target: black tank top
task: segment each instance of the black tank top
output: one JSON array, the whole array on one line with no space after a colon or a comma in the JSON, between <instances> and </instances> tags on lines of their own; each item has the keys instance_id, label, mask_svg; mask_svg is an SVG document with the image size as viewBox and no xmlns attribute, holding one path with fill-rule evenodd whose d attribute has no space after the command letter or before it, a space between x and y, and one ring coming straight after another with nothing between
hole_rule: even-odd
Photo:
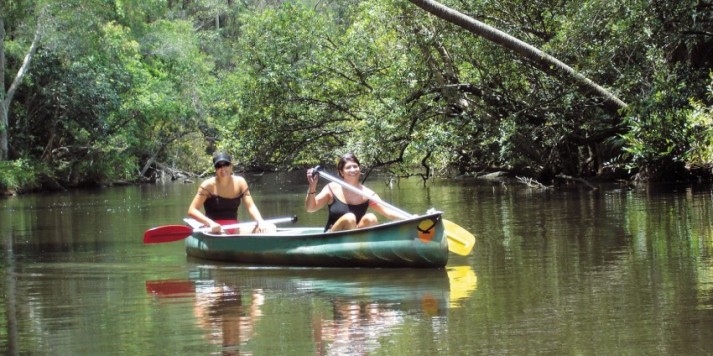
<instances>
[{"instance_id":1,"label":"black tank top","mask_svg":"<svg viewBox=\"0 0 713 356\"><path fill-rule=\"evenodd\" d=\"M332 204L328 205L329 209L328 214L328 220L324 231L328 231L341 216L350 212L354 214L358 223L366 213L369 206L369 199L364 202L356 205L349 205L343 202L336 197L332 191L333 196L333 200Z\"/></svg>"},{"instance_id":2,"label":"black tank top","mask_svg":"<svg viewBox=\"0 0 713 356\"><path fill-rule=\"evenodd\" d=\"M207 217L213 220L237 220L237 212L244 192L233 198L226 198L216 195L202 187L209 195L204 203L204 207Z\"/></svg>"}]
</instances>

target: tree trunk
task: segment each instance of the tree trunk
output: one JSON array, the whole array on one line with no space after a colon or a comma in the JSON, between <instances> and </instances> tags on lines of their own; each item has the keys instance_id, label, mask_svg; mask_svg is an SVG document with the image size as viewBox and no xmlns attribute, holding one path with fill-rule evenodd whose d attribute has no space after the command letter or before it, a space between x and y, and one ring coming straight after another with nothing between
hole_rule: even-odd
<instances>
[{"instance_id":1,"label":"tree trunk","mask_svg":"<svg viewBox=\"0 0 713 356\"><path fill-rule=\"evenodd\" d=\"M593 92L602 100L606 109L615 116L619 116L619 111L626 108L627 104L605 89L556 58L508 34L445 6L435 1L427 0L409 0L409 1L435 16L465 29L492 42L509 49L529 60L541 70L562 79L574 82L584 95L588 95Z\"/></svg>"},{"instance_id":2,"label":"tree trunk","mask_svg":"<svg viewBox=\"0 0 713 356\"><path fill-rule=\"evenodd\" d=\"M5 161L8 157L8 136L7 132L8 126L8 118L7 109L5 105L5 63L4 40L5 36L4 23L4 19L0 16L0 161Z\"/></svg>"},{"instance_id":3,"label":"tree trunk","mask_svg":"<svg viewBox=\"0 0 713 356\"><path fill-rule=\"evenodd\" d=\"M41 27L38 23L32 43L14 80L7 92L4 92L4 75L0 77L2 85L0 89L0 107L0 115L2 119L0 127L0 161L4 161L8 159L9 147L9 110L14 94L22 82L23 77L27 72L32 59L37 49L41 37L40 32ZM0 44L0 71L5 72L4 46ZM0 17L0 42L4 43L4 38L5 34L4 27L4 20Z\"/></svg>"}]
</instances>

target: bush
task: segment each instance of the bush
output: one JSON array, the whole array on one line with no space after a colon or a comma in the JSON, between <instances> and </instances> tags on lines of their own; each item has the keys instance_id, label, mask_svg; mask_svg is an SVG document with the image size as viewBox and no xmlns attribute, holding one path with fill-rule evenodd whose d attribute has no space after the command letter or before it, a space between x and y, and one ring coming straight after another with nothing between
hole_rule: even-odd
<instances>
[{"instance_id":1,"label":"bush","mask_svg":"<svg viewBox=\"0 0 713 356\"><path fill-rule=\"evenodd\" d=\"M687 121L692 137L692 141L691 148L687 156L687 162L689 166L713 167L713 71L710 74L710 83L707 88L708 94L708 104L701 100L691 100L691 105L694 109L688 114Z\"/></svg>"},{"instance_id":2,"label":"bush","mask_svg":"<svg viewBox=\"0 0 713 356\"><path fill-rule=\"evenodd\" d=\"M0 190L5 191L27 191L37 189L41 187L41 176L47 174L47 168L42 164L37 164L28 159L22 158L11 161L0 161Z\"/></svg>"}]
</instances>

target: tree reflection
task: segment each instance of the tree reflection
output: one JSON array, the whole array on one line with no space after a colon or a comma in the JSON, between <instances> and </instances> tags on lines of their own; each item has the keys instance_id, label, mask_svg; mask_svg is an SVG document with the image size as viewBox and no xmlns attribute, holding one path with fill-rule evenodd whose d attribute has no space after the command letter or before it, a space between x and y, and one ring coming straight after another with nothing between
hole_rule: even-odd
<instances>
[{"instance_id":1,"label":"tree reflection","mask_svg":"<svg viewBox=\"0 0 713 356\"><path fill-rule=\"evenodd\" d=\"M15 355L19 354L18 349L18 335L17 312L17 295L15 265L15 258L13 250L13 232L0 232L2 236L2 253L0 253L3 256L2 263L5 279L1 285L4 292L4 297L6 324L7 330L5 331L7 339L7 345L0 344L4 348L7 355Z\"/></svg>"}]
</instances>

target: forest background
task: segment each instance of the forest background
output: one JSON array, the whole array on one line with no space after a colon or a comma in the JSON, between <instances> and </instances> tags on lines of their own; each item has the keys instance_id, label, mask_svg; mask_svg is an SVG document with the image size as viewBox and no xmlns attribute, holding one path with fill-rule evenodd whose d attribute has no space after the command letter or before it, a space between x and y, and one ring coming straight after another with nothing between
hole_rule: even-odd
<instances>
[{"instance_id":1,"label":"forest background","mask_svg":"<svg viewBox=\"0 0 713 356\"><path fill-rule=\"evenodd\" d=\"M701 0L450 0L441 2L394 0L287 1L233 0L4 0L0 5L0 103L0 190L17 192L109 183L151 181L163 175L178 177L180 172L205 173L212 171L210 156L216 149L232 153L242 171L290 170L318 164L333 166L340 153L355 152L368 167L383 169L397 175L474 175L500 170L552 184L560 177L636 179L650 181L710 179L713 160L713 2Z\"/></svg>"}]
</instances>

